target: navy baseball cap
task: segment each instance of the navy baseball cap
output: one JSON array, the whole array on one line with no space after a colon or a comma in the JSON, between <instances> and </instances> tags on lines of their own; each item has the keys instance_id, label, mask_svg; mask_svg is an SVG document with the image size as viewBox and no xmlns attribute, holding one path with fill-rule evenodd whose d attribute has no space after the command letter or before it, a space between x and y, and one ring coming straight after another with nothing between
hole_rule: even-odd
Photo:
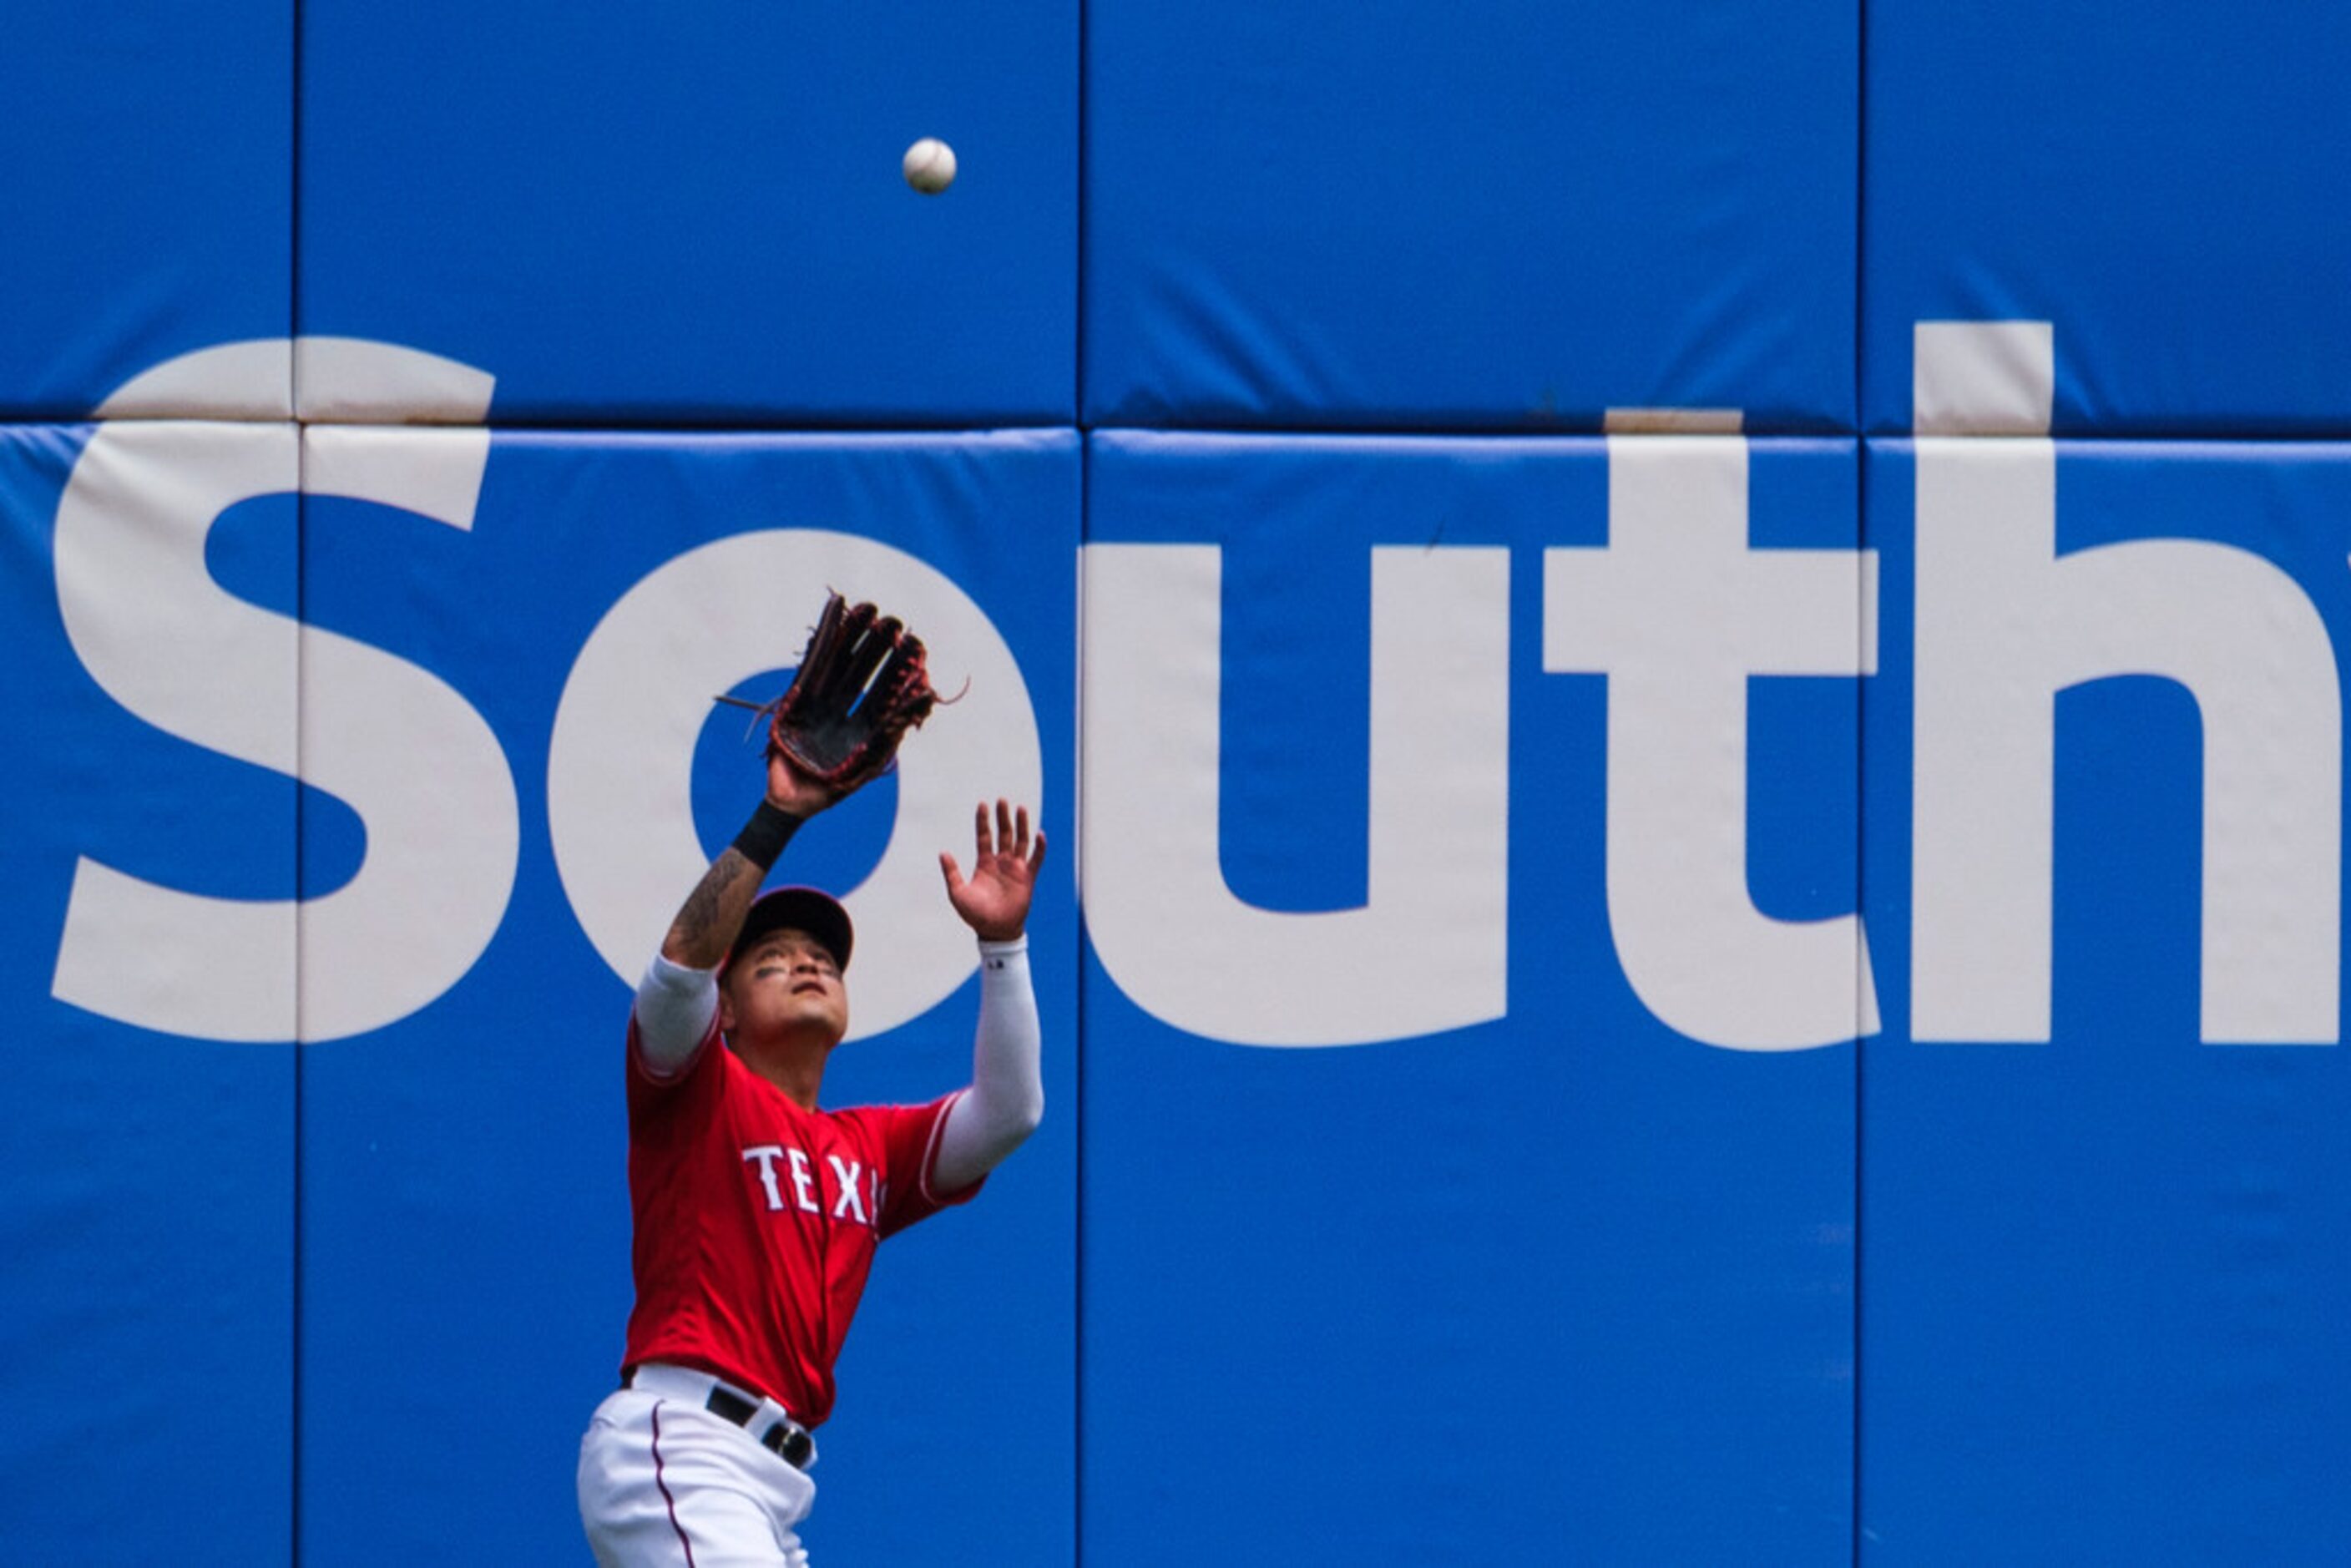
<instances>
[{"instance_id":1,"label":"navy baseball cap","mask_svg":"<svg viewBox=\"0 0 2351 1568\"><path fill-rule=\"evenodd\" d=\"M757 941L777 929L789 927L808 932L828 949L841 971L846 971L853 942L853 927L845 908L836 900L816 887L786 886L771 890L759 896L747 912L742 927L721 968L721 973Z\"/></svg>"}]
</instances>

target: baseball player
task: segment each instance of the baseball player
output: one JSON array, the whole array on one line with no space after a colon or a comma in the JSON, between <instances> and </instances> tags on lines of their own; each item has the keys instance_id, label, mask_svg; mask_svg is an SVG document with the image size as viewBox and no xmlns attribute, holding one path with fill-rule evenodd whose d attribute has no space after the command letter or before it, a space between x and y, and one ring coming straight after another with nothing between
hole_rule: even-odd
<instances>
[{"instance_id":1,"label":"baseball player","mask_svg":"<svg viewBox=\"0 0 2351 1568\"><path fill-rule=\"evenodd\" d=\"M862 783L828 783L771 747L765 800L684 901L636 992L626 1047L635 1305L628 1324L622 1387L601 1404L582 1441L577 1484L584 1525L598 1561L609 1568L739 1568L807 1564L796 1529L813 1503L813 1435L833 1407L835 1365L880 1240L975 1194L987 1173L1030 1134L1042 1114L1039 1028L1023 930L1046 843L1023 807L980 804L968 878L950 853L940 855L948 900L977 936L983 978L971 1083L928 1104L825 1110L818 1103L825 1064L847 1030L852 922L838 902L810 888L758 889L799 826Z\"/></svg>"}]
</instances>

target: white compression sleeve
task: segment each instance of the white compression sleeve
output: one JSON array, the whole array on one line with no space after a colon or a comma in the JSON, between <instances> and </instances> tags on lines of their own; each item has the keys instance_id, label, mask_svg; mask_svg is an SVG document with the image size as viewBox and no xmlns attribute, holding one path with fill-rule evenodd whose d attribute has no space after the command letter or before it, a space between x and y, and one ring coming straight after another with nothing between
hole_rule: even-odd
<instances>
[{"instance_id":1,"label":"white compression sleeve","mask_svg":"<svg viewBox=\"0 0 2351 1568\"><path fill-rule=\"evenodd\" d=\"M717 1010L718 1000L716 973L675 965L656 953L640 983L634 1003L639 1051L650 1071L657 1077L674 1076L686 1065L707 1035Z\"/></svg>"},{"instance_id":2,"label":"white compression sleeve","mask_svg":"<svg viewBox=\"0 0 2351 1568\"><path fill-rule=\"evenodd\" d=\"M1032 988L1025 936L1002 943L981 941L981 998L974 1051L973 1084L949 1107L933 1174L935 1191L956 1193L982 1177L1022 1142L1041 1120L1044 1098L1040 1069L1041 1031Z\"/></svg>"}]
</instances>

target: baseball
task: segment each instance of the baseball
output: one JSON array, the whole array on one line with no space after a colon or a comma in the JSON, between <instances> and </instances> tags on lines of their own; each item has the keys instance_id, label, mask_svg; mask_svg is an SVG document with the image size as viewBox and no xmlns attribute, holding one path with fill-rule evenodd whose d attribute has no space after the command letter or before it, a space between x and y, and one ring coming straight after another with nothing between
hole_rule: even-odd
<instances>
[{"instance_id":1,"label":"baseball","mask_svg":"<svg viewBox=\"0 0 2351 1568\"><path fill-rule=\"evenodd\" d=\"M957 169L956 154L951 147L938 139L926 137L914 141L903 155L903 172L906 183L916 191L925 194L935 194L946 191L956 178Z\"/></svg>"}]
</instances>

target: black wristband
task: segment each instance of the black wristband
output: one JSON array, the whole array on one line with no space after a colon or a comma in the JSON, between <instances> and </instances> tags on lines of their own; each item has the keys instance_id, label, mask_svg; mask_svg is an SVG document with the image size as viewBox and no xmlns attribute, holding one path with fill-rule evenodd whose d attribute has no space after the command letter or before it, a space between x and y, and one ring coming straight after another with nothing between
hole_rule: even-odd
<instances>
[{"instance_id":1,"label":"black wristband","mask_svg":"<svg viewBox=\"0 0 2351 1568\"><path fill-rule=\"evenodd\" d=\"M733 848L764 872L772 867L803 820L776 806L765 798L733 841Z\"/></svg>"}]
</instances>

